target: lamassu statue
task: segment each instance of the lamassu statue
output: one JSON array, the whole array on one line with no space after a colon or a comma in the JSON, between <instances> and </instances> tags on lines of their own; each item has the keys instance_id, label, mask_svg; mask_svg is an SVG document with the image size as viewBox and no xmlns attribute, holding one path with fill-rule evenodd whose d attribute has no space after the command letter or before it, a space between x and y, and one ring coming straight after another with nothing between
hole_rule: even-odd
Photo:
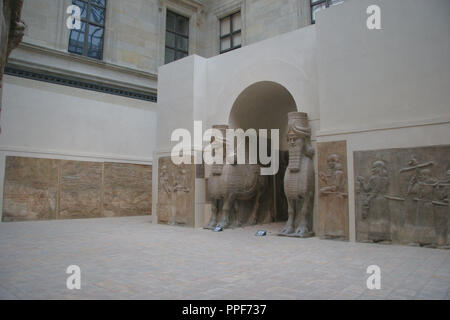
<instances>
[{"instance_id":1,"label":"lamassu statue","mask_svg":"<svg viewBox=\"0 0 450 320\"><path fill-rule=\"evenodd\" d=\"M222 143L224 151L223 156L223 161L226 162L226 158L230 156L234 159L233 163L215 164L211 165L211 175L208 180L207 184L209 201L211 202L212 212L209 223L204 227L207 229L213 229L217 226L224 228L241 226L241 224L252 225L258 223L258 213L263 195L267 189L268 183L268 177L260 175L260 165L256 164L237 164L235 154L235 150L229 150L226 138L217 143ZM252 201L252 208L248 217L239 217L239 201ZM228 125L215 125L213 128L220 131L225 138ZM234 219L232 219L232 213L234 213Z\"/></svg>"},{"instance_id":2,"label":"lamassu statue","mask_svg":"<svg viewBox=\"0 0 450 320\"><path fill-rule=\"evenodd\" d=\"M314 150L311 145L311 130L308 125L307 113L298 112L290 112L288 115L288 129L287 138L289 149L289 164L285 174L284 183L284 190L288 203L288 220L280 235L302 237L310 237L314 235L313 228L313 207L314 201L315 179L313 160Z\"/></svg>"}]
</instances>

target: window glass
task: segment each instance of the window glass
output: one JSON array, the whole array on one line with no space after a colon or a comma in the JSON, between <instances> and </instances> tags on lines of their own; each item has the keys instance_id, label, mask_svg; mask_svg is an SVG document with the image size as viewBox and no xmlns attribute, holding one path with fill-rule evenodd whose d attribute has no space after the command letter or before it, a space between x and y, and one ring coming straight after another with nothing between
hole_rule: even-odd
<instances>
[{"instance_id":1,"label":"window glass","mask_svg":"<svg viewBox=\"0 0 450 320\"><path fill-rule=\"evenodd\" d=\"M241 33L237 33L239 34L235 34L233 37L233 47L238 46L242 45L241 44Z\"/></svg>"},{"instance_id":2,"label":"window glass","mask_svg":"<svg viewBox=\"0 0 450 320\"><path fill-rule=\"evenodd\" d=\"M102 25L104 25L105 21L105 9L93 6L90 11L90 22Z\"/></svg>"},{"instance_id":3,"label":"window glass","mask_svg":"<svg viewBox=\"0 0 450 320\"><path fill-rule=\"evenodd\" d=\"M242 25L241 12L236 12L220 19L220 53L224 53L237 48L240 48L242 44L242 30L241 32Z\"/></svg>"},{"instance_id":4,"label":"window glass","mask_svg":"<svg viewBox=\"0 0 450 320\"><path fill-rule=\"evenodd\" d=\"M74 30L76 29L71 30L70 34L69 43L69 51L75 53L82 55L85 41L85 35L86 23L82 22L81 25L81 29L79 30Z\"/></svg>"},{"instance_id":5,"label":"window glass","mask_svg":"<svg viewBox=\"0 0 450 320\"><path fill-rule=\"evenodd\" d=\"M189 18L182 16L168 10L167 9L166 22L166 29L165 52L165 63L169 63L187 56L189 47Z\"/></svg>"},{"instance_id":6,"label":"window glass","mask_svg":"<svg viewBox=\"0 0 450 320\"><path fill-rule=\"evenodd\" d=\"M93 58L100 59L101 59L102 55L103 41L103 35L104 29L100 27L90 26L89 29L89 39L88 43L89 45L88 56Z\"/></svg>"},{"instance_id":7,"label":"window glass","mask_svg":"<svg viewBox=\"0 0 450 320\"><path fill-rule=\"evenodd\" d=\"M186 38L181 37L177 37L177 49L179 49L186 52L188 51L188 39Z\"/></svg>"},{"instance_id":8,"label":"window glass","mask_svg":"<svg viewBox=\"0 0 450 320\"><path fill-rule=\"evenodd\" d=\"M166 29L169 31L175 32L175 25L176 19L175 15L168 11L167 16L166 25Z\"/></svg>"},{"instance_id":9,"label":"window glass","mask_svg":"<svg viewBox=\"0 0 450 320\"><path fill-rule=\"evenodd\" d=\"M230 17L226 17L221 20L221 36L222 36L226 35L230 33Z\"/></svg>"},{"instance_id":10,"label":"window glass","mask_svg":"<svg viewBox=\"0 0 450 320\"><path fill-rule=\"evenodd\" d=\"M175 50L167 48L166 47L165 54L165 63L167 63L171 62L175 60Z\"/></svg>"},{"instance_id":11,"label":"window glass","mask_svg":"<svg viewBox=\"0 0 450 320\"><path fill-rule=\"evenodd\" d=\"M226 37L221 40L221 48L222 50L226 50L231 48L231 37Z\"/></svg>"},{"instance_id":12,"label":"window glass","mask_svg":"<svg viewBox=\"0 0 450 320\"><path fill-rule=\"evenodd\" d=\"M81 17L82 19L86 19L87 5L88 4L82 1L76 0L72 2L74 3L72 4L79 6L81 10Z\"/></svg>"},{"instance_id":13,"label":"window glass","mask_svg":"<svg viewBox=\"0 0 450 320\"><path fill-rule=\"evenodd\" d=\"M241 16L240 12L235 14L232 17L232 21L233 31L241 30Z\"/></svg>"},{"instance_id":14,"label":"window glass","mask_svg":"<svg viewBox=\"0 0 450 320\"><path fill-rule=\"evenodd\" d=\"M91 0L91 3L98 6L105 7L105 4L106 6L105 0Z\"/></svg>"},{"instance_id":15,"label":"window glass","mask_svg":"<svg viewBox=\"0 0 450 320\"><path fill-rule=\"evenodd\" d=\"M176 24L176 32L182 35L188 36L188 19L184 17L178 16L177 15Z\"/></svg>"},{"instance_id":16,"label":"window glass","mask_svg":"<svg viewBox=\"0 0 450 320\"><path fill-rule=\"evenodd\" d=\"M103 53L104 32L106 4L106 0L73 0L72 3L81 8L81 29L72 29L70 32L69 39L68 52L86 56L97 59L102 59Z\"/></svg>"}]
</instances>

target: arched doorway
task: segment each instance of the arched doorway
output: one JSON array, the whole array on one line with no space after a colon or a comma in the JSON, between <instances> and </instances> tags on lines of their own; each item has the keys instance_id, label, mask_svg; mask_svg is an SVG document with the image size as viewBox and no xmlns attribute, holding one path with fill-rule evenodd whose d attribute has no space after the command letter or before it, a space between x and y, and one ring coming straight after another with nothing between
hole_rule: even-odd
<instances>
[{"instance_id":1,"label":"arched doorway","mask_svg":"<svg viewBox=\"0 0 450 320\"><path fill-rule=\"evenodd\" d=\"M287 219L287 203L283 189L283 183L284 175L288 162L288 150L285 135L287 131L287 113L298 110L294 99L287 89L283 86L275 82L269 81L261 81L253 84L248 87L241 92L233 104L228 120L230 128L247 130L252 128L256 130L261 129L279 129L279 155L280 163L278 173L270 177L269 186L270 190L267 196L266 210L273 210L271 216L280 221Z\"/></svg>"}]
</instances>

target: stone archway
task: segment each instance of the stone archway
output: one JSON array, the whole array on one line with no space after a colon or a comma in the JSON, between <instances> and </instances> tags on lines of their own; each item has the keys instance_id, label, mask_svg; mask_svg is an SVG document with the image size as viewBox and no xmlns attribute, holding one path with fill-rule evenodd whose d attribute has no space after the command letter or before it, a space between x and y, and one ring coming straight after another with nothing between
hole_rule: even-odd
<instances>
[{"instance_id":1,"label":"stone archway","mask_svg":"<svg viewBox=\"0 0 450 320\"><path fill-rule=\"evenodd\" d=\"M283 183L284 175L288 162L288 156L287 145L285 137L287 130L287 113L298 110L294 99L290 92L283 86L278 83L271 81L260 81L254 83L243 90L234 102L230 112L228 122L230 128L247 130L248 129L279 129L279 154L280 164L278 173L270 178L269 186L270 190L265 203L265 210L273 210L272 216L278 221L287 219L287 203L283 189Z\"/></svg>"}]
</instances>

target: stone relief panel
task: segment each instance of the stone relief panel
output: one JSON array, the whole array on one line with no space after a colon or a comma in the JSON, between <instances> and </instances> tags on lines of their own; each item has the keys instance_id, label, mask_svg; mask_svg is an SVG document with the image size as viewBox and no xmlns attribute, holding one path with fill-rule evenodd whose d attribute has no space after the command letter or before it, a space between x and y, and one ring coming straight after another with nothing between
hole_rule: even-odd
<instances>
[{"instance_id":1,"label":"stone relief panel","mask_svg":"<svg viewBox=\"0 0 450 320\"><path fill-rule=\"evenodd\" d=\"M358 241L389 242L435 247L443 247L448 248L449 242L448 232L449 226L450 149L448 145L438 146L398 149L391 149L354 152L355 187L356 197L356 233Z\"/></svg>"},{"instance_id":2,"label":"stone relief panel","mask_svg":"<svg viewBox=\"0 0 450 320\"><path fill-rule=\"evenodd\" d=\"M191 164L184 164L176 165L172 162L171 157L163 157L158 159L158 223L164 224L177 225L194 226L195 222L195 210L194 206L195 188L195 165Z\"/></svg>"},{"instance_id":3,"label":"stone relief panel","mask_svg":"<svg viewBox=\"0 0 450 320\"><path fill-rule=\"evenodd\" d=\"M317 235L326 238L349 240L349 229L348 196L346 141L335 141L333 142L321 142L317 143L318 157L318 181L319 185L318 204Z\"/></svg>"},{"instance_id":4,"label":"stone relief panel","mask_svg":"<svg viewBox=\"0 0 450 320\"><path fill-rule=\"evenodd\" d=\"M95 162L70 161L62 160L60 171L60 193L58 219L79 218L86 218L101 217L102 207L101 188L102 190L102 175L103 163Z\"/></svg>"},{"instance_id":5,"label":"stone relief panel","mask_svg":"<svg viewBox=\"0 0 450 320\"><path fill-rule=\"evenodd\" d=\"M104 170L103 212L102 215L106 217L121 216L150 215L152 202L152 167L147 165L116 163L104 163Z\"/></svg>"},{"instance_id":6,"label":"stone relief panel","mask_svg":"<svg viewBox=\"0 0 450 320\"><path fill-rule=\"evenodd\" d=\"M31 158L6 156L4 187L3 209L2 222L13 221L38 220L55 219L57 210L58 170L58 161L51 159L41 159Z\"/></svg>"},{"instance_id":7,"label":"stone relief panel","mask_svg":"<svg viewBox=\"0 0 450 320\"><path fill-rule=\"evenodd\" d=\"M7 156L5 168L4 195L2 221L12 221L81 218L110 217L116 216L151 215L151 178L152 166L131 164L75 161Z\"/></svg>"}]
</instances>

